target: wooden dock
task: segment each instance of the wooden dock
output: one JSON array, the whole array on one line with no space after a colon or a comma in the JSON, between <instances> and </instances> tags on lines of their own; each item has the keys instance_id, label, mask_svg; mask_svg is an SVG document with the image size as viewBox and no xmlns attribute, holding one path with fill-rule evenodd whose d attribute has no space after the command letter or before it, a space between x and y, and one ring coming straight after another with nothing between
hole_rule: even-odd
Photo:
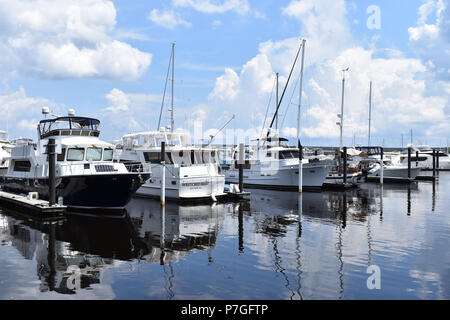
<instances>
[{"instance_id":1,"label":"wooden dock","mask_svg":"<svg viewBox=\"0 0 450 320\"><path fill-rule=\"evenodd\" d=\"M66 212L67 207L65 206L56 204L52 206L50 206L48 201L39 199L33 199L26 196L7 192L3 191L0 191L0 203L1 203L10 208L15 210L32 214L37 214L43 216L51 216L60 215Z\"/></svg>"}]
</instances>

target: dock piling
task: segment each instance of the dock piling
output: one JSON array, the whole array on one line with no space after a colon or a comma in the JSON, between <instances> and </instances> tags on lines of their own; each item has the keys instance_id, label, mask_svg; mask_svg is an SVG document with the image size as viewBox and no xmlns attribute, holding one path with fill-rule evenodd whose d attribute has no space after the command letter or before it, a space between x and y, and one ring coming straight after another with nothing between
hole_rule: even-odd
<instances>
[{"instance_id":1,"label":"dock piling","mask_svg":"<svg viewBox=\"0 0 450 320\"><path fill-rule=\"evenodd\" d=\"M384 151L383 147L381 147L381 151L380 158L381 158L380 165L380 185L383 186L384 180L384 167L383 163L384 157Z\"/></svg>"},{"instance_id":2,"label":"dock piling","mask_svg":"<svg viewBox=\"0 0 450 320\"><path fill-rule=\"evenodd\" d=\"M47 148L49 168L49 206L52 206L56 204L56 176L55 178L56 170L56 154L55 149L56 145L55 140L54 138L50 138L48 141Z\"/></svg>"},{"instance_id":3,"label":"dock piling","mask_svg":"<svg viewBox=\"0 0 450 320\"><path fill-rule=\"evenodd\" d=\"M411 147L408 147L408 177L410 180L411 176Z\"/></svg>"},{"instance_id":4,"label":"dock piling","mask_svg":"<svg viewBox=\"0 0 450 320\"><path fill-rule=\"evenodd\" d=\"M302 193L303 189L303 161L302 163L303 157L303 148L299 140L298 144L299 150L299 160L298 175L299 179L298 184L299 182L298 188L298 192L301 193Z\"/></svg>"},{"instance_id":5,"label":"dock piling","mask_svg":"<svg viewBox=\"0 0 450 320\"><path fill-rule=\"evenodd\" d=\"M239 173L239 192L243 192L243 166L245 157L244 156L244 145L245 144L241 143L239 145L239 157L238 161Z\"/></svg>"},{"instance_id":6,"label":"dock piling","mask_svg":"<svg viewBox=\"0 0 450 320\"><path fill-rule=\"evenodd\" d=\"M344 186L347 182L347 147L343 147L343 180Z\"/></svg>"},{"instance_id":7,"label":"dock piling","mask_svg":"<svg viewBox=\"0 0 450 320\"><path fill-rule=\"evenodd\" d=\"M165 181L166 183L165 174L165 143L163 140L161 143L161 168L162 172L161 177L160 199L160 203L162 207L165 206Z\"/></svg>"},{"instance_id":8,"label":"dock piling","mask_svg":"<svg viewBox=\"0 0 450 320\"><path fill-rule=\"evenodd\" d=\"M433 149L432 155L433 157L432 167L433 171L431 172L433 172L433 176L437 175L436 174L436 152L434 148Z\"/></svg>"}]
</instances>

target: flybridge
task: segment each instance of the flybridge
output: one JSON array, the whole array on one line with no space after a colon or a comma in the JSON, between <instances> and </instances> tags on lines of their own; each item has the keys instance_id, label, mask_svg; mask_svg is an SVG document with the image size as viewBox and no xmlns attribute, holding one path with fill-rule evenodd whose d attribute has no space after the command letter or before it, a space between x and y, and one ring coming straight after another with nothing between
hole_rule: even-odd
<instances>
[{"instance_id":1,"label":"flybridge","mask_svg":"<svg viewBox=\"0 0 450 320\"><path fill-rule=\"evenodd\" d=\"M38 126L38 130L40 138L43 139L52 136L89 136L98 137L100 133L99 129L100 121L96 119L84 117L67 116L65 117L58 117L53 119L49 119L41 120Z\"/></svg>"}]
</instances>

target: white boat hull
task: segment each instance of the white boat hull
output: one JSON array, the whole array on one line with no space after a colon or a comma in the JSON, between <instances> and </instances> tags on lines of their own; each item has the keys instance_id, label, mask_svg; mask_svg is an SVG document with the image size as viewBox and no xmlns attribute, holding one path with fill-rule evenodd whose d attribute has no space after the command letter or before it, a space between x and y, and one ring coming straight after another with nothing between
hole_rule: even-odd
<instances>
[{"instance_id":1,"label":"white boat hull","mask_svg":"<svg viewBox=\"0 0 450 320\"><path fill-rule=\"evenodd\" d=\"M299 182L298 171L298 166L284 166L277 170L270 171L268 170L262 170L259 166L255 166L255 168L243 171L244 176L243 179L244 186L251 187L278 189L298 189ZM307 189L321 189L329 170L329 166L310 164L303 164L303 183L302 188ZM239 174L237 169L233 168L226 171L225 175L227 183L239 183Z\"/></svg>"},{"instance_id":2,"label":"white boat hull","mask_svg":"<svg viewBox=\"0 0 450 320\"><path fill-rule=\"evenodd\" d=\"M386 178L395 178L404 179L408 178L408 169L409 168L401 166L403 167L395 167L391 168L389 167L385 167L383 171L383 177ZM411 174L410 178L415 179L417 175L421 172L421 168L419 167L411 167ZM379 177L380 175L380 170L378 169L377 171L369 173L367 177Z\"/></svg>"},{"instance_id":3,"label":"white boat hull","mask_svg":"<svg viewBox=\"0 0 450 320\"><path fill-rule=\"evenodd\" d=\"M179 200L187 199L210 199L214 197L224 195L224 188L225 180L224 176L208 177L200 177L178 178L166 177L165 198ZM140 196L155 197L160 197L161 193L161 177L153 177L148 180L137 190L136 194Z\"/></svg>"}]
</instances>

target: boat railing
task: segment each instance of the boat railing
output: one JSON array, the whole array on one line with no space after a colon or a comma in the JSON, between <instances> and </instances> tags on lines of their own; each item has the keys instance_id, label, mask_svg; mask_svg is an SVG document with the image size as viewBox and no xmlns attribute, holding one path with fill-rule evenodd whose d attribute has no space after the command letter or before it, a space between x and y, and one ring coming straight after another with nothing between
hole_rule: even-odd
<instances>
[{"instance_id":1,"label":"boat railing","mask_svg":"<svg viewBox=\"0 0 450 320\"><path fill-rule=\"evenodd\" d=\"M148 164L136 163L132 162L134 163L123 163L128 171L131 172L151 172L151 168Z\"/></svg>"}]
</instances>

